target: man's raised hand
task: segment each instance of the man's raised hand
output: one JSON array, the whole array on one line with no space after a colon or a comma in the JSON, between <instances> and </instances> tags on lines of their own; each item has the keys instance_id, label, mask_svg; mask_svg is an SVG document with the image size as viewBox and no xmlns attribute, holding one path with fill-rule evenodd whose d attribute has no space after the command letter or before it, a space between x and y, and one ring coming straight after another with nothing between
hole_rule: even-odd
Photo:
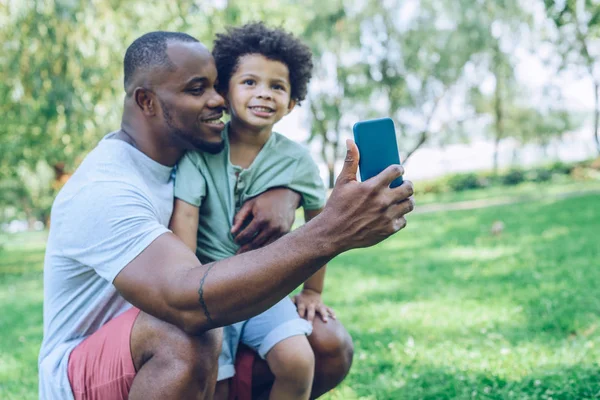
<instances>
[{"instance_id":1,"label":"man's raised hand","mask_svg":"<svg viewBox=\"0 0 600 400\"><path fill-rule=\"evenodd\" d=\"M347 144L347 152L343 168L339 175L334 188L323 212L319 217L325 219L330 226L337 234L334 240L337 249L343 251L353 248L371 246L383 240L406 226L405 215L414 209L413 186L410 181L406 181L397 188L389 188L390 183L405 172L401 165L392 165L376 176L364 182L358 183L356 177L358 168L359 154L356 144L348 139Z\"/></svg>"}]
</instances>

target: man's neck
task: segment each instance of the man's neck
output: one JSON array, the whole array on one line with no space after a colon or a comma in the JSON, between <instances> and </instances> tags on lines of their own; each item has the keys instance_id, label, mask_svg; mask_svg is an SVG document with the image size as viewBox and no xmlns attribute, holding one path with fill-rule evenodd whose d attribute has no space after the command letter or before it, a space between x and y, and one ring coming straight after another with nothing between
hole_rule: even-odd
<instances>
[{"instance_id":1,"label":"man's neck","mask_svg":"<svg viewBox=\"0 0 600 400\"><path fill-rule=\"evenodd\" d=\"M233 119L229 126L228 133L230 152L230 162L235 165L238 165L244 168L248 168L252 163L272 134L272 126L261 129L253 129L238 123L237 124Z\"/></svg>"},{"instance_id":2,"label":"man's neck","mask_svg":"<svg viewBox=\"0 0 600 400\"><path fill-rule=\"evenodd\" d=\"M138 127L129 121L124 117L121 125L121 129L117 134L115 138L125 141L143 153L150 158L159 163L166 166L174 166L183 155L183 150L158 140L158 135L153 135L151 131L145 127Z\"/></svg>"}]
</instances>

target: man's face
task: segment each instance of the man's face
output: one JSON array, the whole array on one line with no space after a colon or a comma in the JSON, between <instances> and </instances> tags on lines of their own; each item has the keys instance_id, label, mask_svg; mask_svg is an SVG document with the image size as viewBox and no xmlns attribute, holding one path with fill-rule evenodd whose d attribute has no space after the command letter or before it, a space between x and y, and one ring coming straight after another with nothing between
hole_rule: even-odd
<instances>
[{"instance_id":1,"label":"man's face","mask_svg":"<svg viewBox=\"0 0 600 400\"><path fill-rule=\"evenodd\" d=\"M224 143L221 135L224 125L221 119L223 114L224 100L216 91L214 87L217 77L217 73L213 57L210 53L202 44L193 42L173 42L168 45L167 54L175 67L173 71L166 69L155 77L154 86L158 104L162 113L162 121L169 139L174 143L187 150L198 150L213 153L218 153L223 149Z\"/></svg>"}]
</instances>

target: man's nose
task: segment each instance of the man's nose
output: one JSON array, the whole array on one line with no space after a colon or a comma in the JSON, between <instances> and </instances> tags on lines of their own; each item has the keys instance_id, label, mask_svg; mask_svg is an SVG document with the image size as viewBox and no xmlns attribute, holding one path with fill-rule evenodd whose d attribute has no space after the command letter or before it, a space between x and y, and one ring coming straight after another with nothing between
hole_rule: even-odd
<instances>
[{"instance_id":1,"label":"man's nose","mask_svg":"<svg viewBox=\"0 0 600 400\"><path fill-rule=\"evenodd\" d=\"M224 98L215 90L213 95L208 102L208 107L213 108L224 107L225 103Z\"/></svg>"}]
</instances>

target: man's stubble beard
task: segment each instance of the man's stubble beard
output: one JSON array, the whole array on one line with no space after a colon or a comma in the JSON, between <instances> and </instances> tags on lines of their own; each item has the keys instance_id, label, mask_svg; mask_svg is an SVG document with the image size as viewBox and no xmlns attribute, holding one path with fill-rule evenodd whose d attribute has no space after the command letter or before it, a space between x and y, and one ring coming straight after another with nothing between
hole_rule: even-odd
<instances>
[{"instance_id":1,"label":"man's stubble beard","mask_svg":"<svg viewBox=\"0 0 600 400\"><path fill-rule=\"evenodd\" d=\"M169 135L183 145L181 146L187 150L194 150L202 152L206 152L212 154L219 154L224 148L225 144L224 139L217 143L207 141L190 131L180 129L175 126L170 111L170 109L163 101L159 100L162 110L163 108L164 121L169 131Z\"/></svg>"}]
</instances>

